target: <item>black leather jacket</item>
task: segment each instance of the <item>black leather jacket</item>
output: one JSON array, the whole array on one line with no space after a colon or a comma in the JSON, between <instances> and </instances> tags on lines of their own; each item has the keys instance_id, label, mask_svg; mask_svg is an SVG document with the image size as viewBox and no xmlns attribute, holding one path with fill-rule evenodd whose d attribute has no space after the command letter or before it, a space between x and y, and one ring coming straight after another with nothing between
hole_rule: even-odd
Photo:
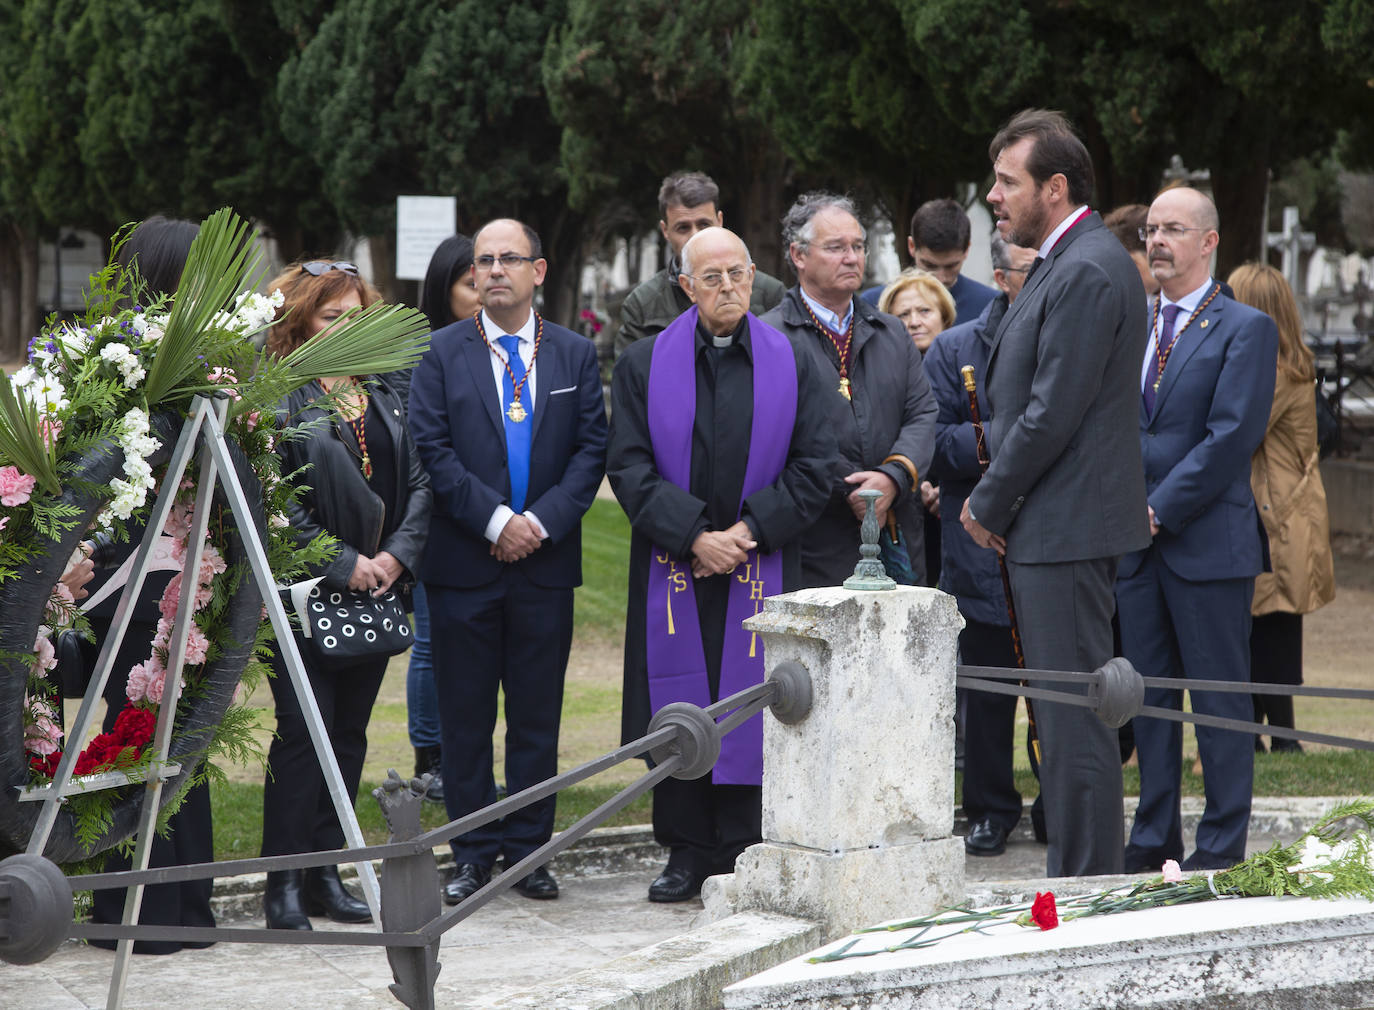
<instances>
[{"instance_id":1,"label":"black leather jacket","mask_svg":"<svg viewBox=\"0 0 1374 1010\"><path fill-rule=\"evenodd\" d=\"M428 476L422 467L406 424L401 400L387 379L373 376L370 393L385 423L395 451L398 486L395 498L400 515L391 534L381 541L386 507L359 471L356 441L347 424L313 402L324 394L321 386L314 381L288 395L281 408L283 425L314 424L303 436L280 441L278 448L286 475L306 465L310 467L297 478L306 487L288 513L296 538L302 545L324 530L341 541L336 556L313 574L321 575L329 588L345 588L360 552L372 558L381 549L395 557L406 569L405 581L412 581L427 538L432 499Z\"/></svg>"}]
</instances>

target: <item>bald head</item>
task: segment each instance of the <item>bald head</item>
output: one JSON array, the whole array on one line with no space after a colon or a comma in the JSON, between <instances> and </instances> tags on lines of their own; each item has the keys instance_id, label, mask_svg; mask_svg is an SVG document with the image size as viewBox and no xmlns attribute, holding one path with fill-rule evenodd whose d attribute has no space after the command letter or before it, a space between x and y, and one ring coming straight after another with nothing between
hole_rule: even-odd
<instances>
[{"instance_id":1,"label":"bald head","mask_svg":"<svg viewBox=\"0 0 1374 1010\"><path fill-rule=\"evenodd\" d=\"M738 251L746 262L752 262L744 242L738 235L726 228L717 226L703 229L691 237L683 247L681 255L681 272L691 274L694 255L699 259L706 254L705 250L721 250Z\"/></svg>"},{"instance_id":2,"label":"bald head","mask_svg":"<svg viewBox=\"0 0 1374 1010\"><path fill-rule=\"evenodd\" d=\"M1176 187L1164 191L1156 198L1154 206L1163 205L1174 210L1183 215L1197 227L1207 230L1215 231L1219 230L1219 215L1215 204L1209 196L1196 189L1189 187Z\"/></svg>"},{"instance_id":3,"label":"bald head","mask_svg":"<svg viewBox=\"0 0 1374 1010\"><path fill-rule=\"evenodd\" d=\"M746 246L737 235L721 226L701 230L687 242L682 251L679 284L698 309L700 322L714 335L725 335L733 332L748 309L752 292L754 268Z\"/></svg>"},{"instance_id":4,"label":"bald head","mask_svg":"<svg viewBox=\"0 0 1374 1010\"><path fill-rule=\"evenodd\" d=\"M1219 220L1215 205L1210 198L1196 189L1179 187L1162 192L1150 207L1145 228L1147 236L1147 257L1151 274L1160 284L1165 296L1171 300L1177 300L1202 285L1210 277L1210 260L1219 240L1218 230Z\"/></svg>"}]
</instances>

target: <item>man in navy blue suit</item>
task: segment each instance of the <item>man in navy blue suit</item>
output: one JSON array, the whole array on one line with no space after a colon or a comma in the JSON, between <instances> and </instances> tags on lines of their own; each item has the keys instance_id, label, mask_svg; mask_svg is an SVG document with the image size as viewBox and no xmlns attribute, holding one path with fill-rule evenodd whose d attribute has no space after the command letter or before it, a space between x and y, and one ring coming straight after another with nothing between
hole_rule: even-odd
<instances>
[{"instance_id":1,"label":"man in navy blue suit","mask_svg":"<svg viewBox=\"0 0 1374 1010\"><path fill-rule=\"evenodd\" d=\"M1248 682L1250 613L1254 579L1264 566L1266 546L1250 486L1250 458L1264 437L1273 399L1277 357L1277 327L1269 317L1228 297L1210 275L1209 262L1218 241L1218 215L1212 200L1194 189L1165 190L1152 204L1144 230L1150 269L1162 286L1151 313L1151 333L1141 371L1140 429L1152 545L1121 558L1116 588L1124 654L1144 675ZM1182 864L1189 869L1225 868L1245 857L1253 778L1253 744L1249 734L1198 726L1196 732L1207 800L1193 852ZM1144 717L1134 720L1141 777L1140 800L1124 861L1127 872L1157 871L1164 860L1184 857L1180 812L1181 725ZM1253 714L1249 695L1190 691L1193 712L1249 721ZM1144 704L1179 709L1181 689L1150 689Z\"/></svg>"},{"instance_id":2,"label":"man in navy blue suit","mask_svg":"<svg viewBox=\"0 0 1374 1010\"><path fill-rule=\"evenodd\" d=\"M429 544L420 572L429 599L447 814L455 819L496 801L492 743L499 687L506 694L506 786L512 795L555 774L563 686L573 629L573 588L581 583L580 524L603 478L607 427L594 345L580 335L544 320L533 309L534 294L547 272L538 235L519 221L500 219L485 225L474 238L473 275L484 308L476 316L437 330L413 376L410 425L435 494ZM508 868L550 839L553 822L553 796L453 840L456 869L443 894L454 905L486 884L498 855ZM524 877L515 888L529 898L557 898L557 883L543 867Z\"/></svg>"}]
</instances>

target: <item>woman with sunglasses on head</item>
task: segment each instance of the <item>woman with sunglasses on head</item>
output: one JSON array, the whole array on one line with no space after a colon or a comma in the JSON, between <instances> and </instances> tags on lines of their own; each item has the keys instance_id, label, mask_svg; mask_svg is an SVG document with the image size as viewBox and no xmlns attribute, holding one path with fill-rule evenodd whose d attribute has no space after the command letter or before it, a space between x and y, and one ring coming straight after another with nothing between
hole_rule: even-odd
<instances>
[{"instance_id":1,"label":"woman with sunglasses on head","mask_svg":"<svg viewBox=\"0 0 1374 1010\"><path fill-rule=\"evenodd\" d=\"M337 554L318 571L321 591L332 597L352 590L378 597L409 584L427 537L431 499L429 484L405 425L402 402L388 376L338 376L310 383L288 396L282 407L286 425L305 427L297 437L280 440L283 474L295 474L304 487L289 516L300 543L326 532L338 540ZM274 650L272 687L278 730L269 752L269 774L264 788L263 856L341 848L345 841L299 704L279 652ZM327 660L297 633L297 644L350 798L355 802L367 747L366 728L390 657L386 653ZM336 325L352 311L379 301L379 294L359 276L356 266L343 261L315 260L291 266L268 286L286 296L266 340L267 353L281 357ZM308 930L310 914L324 914L339 922L368 922L368 906L342 887L336 866L269 872L265 904L268 928ZM333 405L319 402L328 393Z\"/></svg>"},{"instance_id":2,"label":"woman with sunglasses on head","mask_svg":"<svg viewBox=\"0 0 1374 1010\"><path fill-rule=\"evenodd\" d=\"M429 612L423 584L417 581L413 591L414 643L410 653L406 685L408 734L415 752L415 775L431 774L425 798L436 803L444 803L441 769L441 746L437 696L435 691L429 631ZM443 240L433 252L421 289L419 307L428 319L432 332L472 316L482 308L472 273L473 245L469 237L459 234ZM407 370L404 380L407 394L410 374Z\"/></svg>"}]
</instances>

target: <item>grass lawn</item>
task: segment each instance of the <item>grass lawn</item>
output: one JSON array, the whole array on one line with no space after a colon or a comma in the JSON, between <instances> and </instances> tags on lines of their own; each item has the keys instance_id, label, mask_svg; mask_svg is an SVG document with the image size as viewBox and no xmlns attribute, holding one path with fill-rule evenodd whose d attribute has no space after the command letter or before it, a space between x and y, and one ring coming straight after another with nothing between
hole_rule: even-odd
<instances>
[{"instance_id":1,"label":"grass lawn","mask_svg":"<svg viewBox=\"0 0 1374 1010\"><path fill-rule=\"evenodd\" d=\"M627 520L613 500L597 500L583 524L585 586L577 590L575 639L565 690L559 768L566 771L619 745L622 648L629 532ZM1337 557L1337 580L1340 588L1336 601L1305 619L1307 683L1332 686L1367 686L1370 653L1374 651L1374 577L1367 559ZM1374 792L1374 753L1308 747L1304 754L1256 755L1255 790L1256 795L1368 795ZM369 753L358 805L359 818L370 840L384 841L384 827L371 791L392 767L407 775L413 768L413 752L407 739L404 684L408 657L393 659L371 720ZM230 781L214 789L217 858L223 859L257 854L260 837L262 768L254 765L226 768ZM1297 698L1298 727L1368 739L1368 708L1348 701ZM562 829L643 772L643 763L633 760L559 795L557 825ZM1039 792L1024 755L1024 717L1022 713L1015 752L1018 787L1028 800ZM1201 796L1202 778L1192 770L1197 750L1191 731L1185 728L1184 792ZM263 684L249 700L261 709L259 738L265 749L273 724L270 693ZM646 796L622 812L612 824L648 823L650 802ZM504 728L499 719L493 741L500 781ZM1138 770L1132 765L1124 769L1126 793L1138 791ZM444 819L442 809L427 804L425 824L437 827Z\"/></svg>"}]
</instances>

